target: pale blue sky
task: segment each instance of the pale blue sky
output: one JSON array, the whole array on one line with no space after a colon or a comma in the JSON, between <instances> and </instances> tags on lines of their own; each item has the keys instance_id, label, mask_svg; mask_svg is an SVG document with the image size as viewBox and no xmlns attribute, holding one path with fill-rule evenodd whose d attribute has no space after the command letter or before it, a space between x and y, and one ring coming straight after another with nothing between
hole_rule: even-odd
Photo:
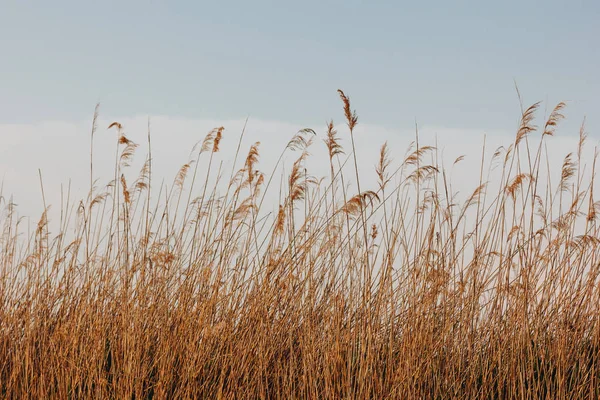
<instances>
[{"instance_id":1,"label":"pale blue sky","mask_svg":"<svg viewBox=\"0 0 600 400\"><path fill-rule=\"evenodd\" d=\"M31 123L48 120L79 121L90 116L97 101L101 101L104 115L164 115L188 118L235 119L247 116L304 125L321 125L329 118L341 119L336 89L342 88L350 95L362 121L390 128L411 126L415 119L427 125L479 129L513 129L520 111L512 79L518 83L526 103L547 99L552 104L564 99L571 102L567 114L578 123L586 113L590 130L600 126L596 116L600 106L600 1L546 1L537 3L516 1L419 1L411 2L321 1L281 2L255 1L241 2L167 1L46 1L0 0L0 83L0 124Z\"/></svg>"},{"instance_id":2,"label":"pale blue sky","mask_svg":"<svg viewBox=\"0 0 600 400\"><path fill-rule=\"evenodd\" d=\"M549 144L550 161L559 172L565 154L576 149L577 132L585 114L590 140L589 154L600 139L600 43L600 1L578 1L512 2L508 1L366 2L356 1L252 2L142 1L46 1L0 0L0 178L6 194L14 194L23 215L38 215L42 208L38 168L43 172L46 198L50 204L60 204L62 187L72 179L73 198L85 198L88 186L89 126L95 103L101 101L100 133L95 140L96 178L111 179L113 134L105 134L111 120L123 122L128 136L142 145L146 140L147 115L152 117L153 151L159 177L169 182L187 158L191 147L213 127L225 125L222 159L230 162L245 116L251 116L242 148L247 149L252 142L261 140L261 168L269 170L291 136L301 127L315 128L322 137L326 121L333 118L340 128L341 140L348 140L337 89L346 90L359 114L359 130L356 136L362 179L368 185L380 144L387 140L393 152L403 154L414 135L415 120L419 123L422 141L432 145L434 134L448 162L465 153L467 157L455 189L468 194L477 182L483 134L487 134L488 152L512 142L521 115L513 80L517 80L526 105L545 100L539 118L559 101L567 101L566 118ZM320 169L319 145L309 163L315 175L329 173L326 164ZM145 150L141 147L136 162L143 163Z\"/></svg>"}]
</instances>

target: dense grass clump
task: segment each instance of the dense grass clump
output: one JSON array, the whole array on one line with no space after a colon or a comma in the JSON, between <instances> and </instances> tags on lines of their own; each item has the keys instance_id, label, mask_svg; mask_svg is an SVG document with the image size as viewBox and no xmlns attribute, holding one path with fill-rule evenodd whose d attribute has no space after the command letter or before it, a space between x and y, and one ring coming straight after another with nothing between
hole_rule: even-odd
<instances>
[{"instance_id":1,"label":"dense grass clump","mask_svg":"<svg viewBox=\"0 0 600 400\"><path fill-rule=\"evenodd\" d=\"M306 161L317 133L309 129L296 133L282 153L297 157L285 170L279 162L270 174L258 171L259 144L252 145L245 157L237 146L238 167L226 174L216 161L225 129L213 129L194 150L194 162L185 163L169 187L153 183L151 149L141 173L132 179L128 165L137 148L117 121L108 128L117 132L114 180L98 188L91 159L89 196L79 202L65 200L58 219L59 232L50 234L47 211L28 239L12 203L2 197L0 252L0 398L113 398L117 399L172 398L400 398L600 398L600 245L598 226L600 203L594 200L595 161L585 169L581 157L586 137L582 128L578 147L558 164L549 158L544 144L553 136L564 105L560 103L538 130L533 124L538 103L524 110L514 142L481 162L480 180L460 203L434 148L415 141L402 159L394 158L383 144L376 169L377 187L361 187L360 173L371 166L358 165L354 137L358 119L346 95L340 91L351 148L343 148L333 123L327 125L324 138L329 158L329 175L323 178L312 177ZM279 191L278 209L267 205L283 171ZM91 139L93 153L95 118Z\"/></svg>"}]
</instances>

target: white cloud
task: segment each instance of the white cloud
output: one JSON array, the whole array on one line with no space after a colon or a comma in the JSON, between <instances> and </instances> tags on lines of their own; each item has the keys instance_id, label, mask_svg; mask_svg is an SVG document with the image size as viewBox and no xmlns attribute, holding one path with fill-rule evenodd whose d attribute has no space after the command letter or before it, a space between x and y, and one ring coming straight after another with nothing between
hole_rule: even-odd
<instances>
[{"instance_id":1,"label":"white cloud","mask_svg":"<svg viewBox=\"0 0 600 400\"><path fill-rule=\"evenodd\" d=\"M48 122L29 125L0 125L0 177L4 180L3 196L7 198L13 195L20 215L28 215L35 221L43 210L38 170L42 172L46 200L56 211L60 209L61 183L65 191L71 178L71 200L85 198L89 187L89 153L91 121L71 122ZM196 142L202 140L211 129L220 126L226 127L216 162L223 161L224 168L229 172L245 120L222 121L188 119L159 116L151 118L151 130L154 182L164 181L170 185L179 168L190 159L190 151ZM424 126L419 129L420 145L435 145L436 141L449 172L455 159L464 154L466 159L452 169L454 189L468 194L477 186L484 134L486 134L486 152L488 159L498 146L510 144L515 136L510 132L495 132ZM101 186L111 180L114 166L116 134L114 129L108 130L108 124L114 120L121 122L128 137L140 145L130 171L130 179L135 179L147 152L147 131L148 119L143 116L110 119L100 118L94 141L94 174ZM375 166L381 145L387 141L396 165L403 158L408 146L415 138L415 131L398 132L371 125L359 124L355 136L361 179L361 189L375 188ZM305 127L282 122L249 119L236 166L240 167L250 144L261 141L259 169L269 175L290 138L300 129ZM328 162L323 142L325 127L326 126L310 126L319 133L306 166L314 176L328 176ZM548 141L550 159L559 173L564 155L570 151L576 151L577 137L555 136ZM344 124L337 126L347 153L351 149L349 133ZM288 152L285 157L288 164L300 154ZM587 160L591 159L592 146L587 148ZM280 172L273 181L273 185L278 187Z\"/></svg>"}]
</instances>

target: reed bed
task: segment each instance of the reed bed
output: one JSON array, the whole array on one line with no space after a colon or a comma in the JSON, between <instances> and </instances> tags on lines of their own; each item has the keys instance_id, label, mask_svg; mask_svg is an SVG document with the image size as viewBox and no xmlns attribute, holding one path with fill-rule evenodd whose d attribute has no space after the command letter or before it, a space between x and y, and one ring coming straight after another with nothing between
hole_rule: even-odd
<instances>
[{"instance_id":1,"label":"reed bed","mask_svg":"<svg viewBox=\"0 0 600 400\"><path fill-rule=\"evenodd\" d=\"M129 165L137 147L118 121L108 127L116 134L114 179L102 186L94 176L94 137L98 132L96 112L91 133L89 194L82 200L65 199L56 218L58 229L51 233L48 208L29 236L10 199L0 196L0 397L10 399L274 398L349 399L544 398L600 398L600 203L594 199L595 159L587 166L580 155L588 146L583 126L578 146L560 162L549 158L546 148L562 118L563 103L556 106L547 120L534 125L539 102L524 110L513 142L482 158L480 179L460 203L435 146L419 143L418 135L402 158L383 144L376 170L378 184L364 188L359 176L372 167L358 164L354 139L358 118L347 96L339 90L347 130L337 133L333 121L317 132L308 128L294 135L271 171L261 172L259 142L244 150L239 137L233 170L224 172L218 159L224 137L235 148L235 135L222 127L212 130L196 147L170 185L153 182L150 132L146 160L139 175ZM330 171L324 177L312 176L307 160L312 146L326 146ZM341 147L340 136L347 138L351 146ZM282 159L295 158L284 170Z\"/></svg>"}]
</instances>

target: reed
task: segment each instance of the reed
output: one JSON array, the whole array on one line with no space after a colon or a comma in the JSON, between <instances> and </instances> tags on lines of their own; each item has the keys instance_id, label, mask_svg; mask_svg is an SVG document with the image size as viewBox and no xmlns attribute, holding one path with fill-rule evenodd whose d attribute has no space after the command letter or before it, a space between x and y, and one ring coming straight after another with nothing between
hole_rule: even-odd
<instances>
[{"instance_id":1,"label":"reed","mask_svg":"<svg viewBox=\"0 0 600 400\"><path fill-rule=\"evenodd\" d=\"M118 121L109 126L117 132L114 180L99 188L94 176L93 143L98 113L96 108L90 142L90 192L84 200L63 204L57 233L48 230L48 208L28 238L11 200L0 196L0 398L120 398L375 398L600 398L600 203L594 199L596 157L586 171L581 156L587 137L583 126L578 147L562 160L558 182L551 179L553 168L544 144L555 135L565 104L559 103L539 130L534 124L539 102L524 110L513 143L496 150L489 160L482 153L480 177L471 194L460 204L435 146L414 142L401 160L383 143L376 168L377 187L361 187L359 172L372 166L358 165L354 136L358 117L345 93L339 91L352 145L344 150L332 121L320 132L301 130L291 140L269 175L260 171L260 143L253 144L244 157L239 143L236 152L243 164L225 179L217 154L234 135L221 126L212 131L192 150L190 162L183 163L171 186L154 187L151 152L138 175L128 166L137 149ZM320 180L310 174L307 156L321 134L327 147L329 176ZM299 153L279 187L273 188L283 155L295 151ZM270 213L264 202L268 190L279 190L278 212ZM344 175L344 166L353 161L354 174ZM207 170L197 167L206 158Z\"/></svg>"}]
</instances>

